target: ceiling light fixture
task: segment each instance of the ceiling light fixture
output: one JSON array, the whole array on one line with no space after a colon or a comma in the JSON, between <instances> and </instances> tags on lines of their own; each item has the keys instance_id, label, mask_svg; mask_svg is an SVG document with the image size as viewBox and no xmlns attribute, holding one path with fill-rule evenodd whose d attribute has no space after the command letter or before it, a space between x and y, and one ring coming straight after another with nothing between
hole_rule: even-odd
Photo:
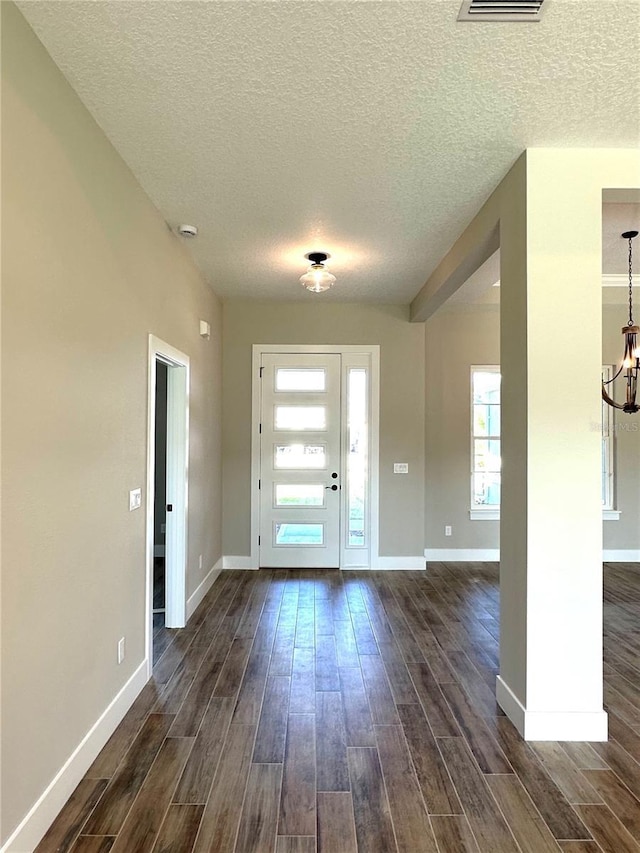
<instances>
[{"instance_id":1,"label":"ceiling light fixture","mask_svg":"<svg viewBox=\"0 0 640 853\"><path fill-rule=\"evenodd\" d=\"M622 233L622 238L628 240L629 310L628 324L622 327L622 332L624 339L624 353L621 365L612 379L602 383L602 396L606 403L629 414L637 413L640 409L640 404L636 402L637 393L640 370L640 345L638 338L640 331L640 326L634 325L633 316L633 301L632 240L639 235L637 230L633 230ZM606 386L612 383L624 370L626 382L626 402L617 404L608 394Z\"/></svg>"},{"instance_id":2,"label":"ceiling light fixture","mask_svg":"<svg viewBox=\"0 0 640 853\"><path fill-rule=\"evenodd\" d=\"M332 287L336 281L336 277L325 268L324 263L331 255L323 252L312 252L304 255L311 263L308 270L299 280L301 284L309 290L317 293L325 291Z\"/></svg>"}]
</instances>

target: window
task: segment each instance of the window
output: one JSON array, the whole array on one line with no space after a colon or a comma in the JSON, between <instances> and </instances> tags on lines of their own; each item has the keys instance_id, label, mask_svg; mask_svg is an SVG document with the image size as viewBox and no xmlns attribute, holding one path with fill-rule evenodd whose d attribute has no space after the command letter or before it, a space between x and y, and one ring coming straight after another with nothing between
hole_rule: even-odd
<instances>
[{"instance_id":1,"label":"window","mask_svg":"<svg viewBox=\"0 0 640 853\"><path fill-rule=\"evenodd\" d=\"M500 414L500 372L498 366L480 366L471 368L471 519L499 519L501 483ZM605 520L617 520L621 514L613 508L614 493L613 472L613 410L602 400L602 504ZM603 366L603 380L608 380L611 375L611 366Z\"/></svg>"},{"instance_id":2,"label":"window","mask_svg":"<svg viewBox=\"0 0 640 853\"><path fill-rule=\"evenodd\" d=\"M472 368L472 403L471 408L472 424L471 429L472 435L471 458L472 462L471 477L471 507L475 510L498 510L500 505L501 467L500 448L500 373L497 365L478 368Z\"/></svg>"}]
</instances>

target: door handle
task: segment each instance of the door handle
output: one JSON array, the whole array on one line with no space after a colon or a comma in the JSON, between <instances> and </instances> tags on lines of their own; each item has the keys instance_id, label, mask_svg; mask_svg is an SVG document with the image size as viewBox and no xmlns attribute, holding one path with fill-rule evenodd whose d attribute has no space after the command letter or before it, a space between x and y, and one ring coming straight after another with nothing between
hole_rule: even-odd
<instances>
[{"instance_id":1,"label":"door handle","mask_svg":"<svg viewBox=\"0 0 640 853\"><path fill-rule=\"evenodd\" d=\"M329 489L333 491L335 491L339 488L338 487L336 484L332 484L334 485L326 486L325 489Z\"/></svg>"}]
</instances>

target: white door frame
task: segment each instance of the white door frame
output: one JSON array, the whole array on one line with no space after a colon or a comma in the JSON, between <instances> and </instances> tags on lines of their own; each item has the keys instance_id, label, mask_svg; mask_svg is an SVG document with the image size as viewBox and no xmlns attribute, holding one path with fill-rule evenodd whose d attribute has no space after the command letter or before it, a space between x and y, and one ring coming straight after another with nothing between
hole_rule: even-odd
<instances>
[{"instance_id":1,"label":"white door frame","mask_svg":"<svg viewBox=\"0 0 640 853\"><path fill-rule=\"evenodd\" d=\"M166 525L165 566L165 622L168 627L184 627L186 623L187 511L189 442L189 357L150 333L148 347L148 397L146 559L146 652L148 676L151 677L153 662L153 578L154 544L155 450L156 365L159 360L168 366L167 399L167 503L172 504L171 518Z\"/></svg>"},{"instance_id":2,"label":"white door frame","mask_svg":"<svg viewBox=\"0 0 640 853\"><path fill-rule=\"evenodd\" d=\"M343 356L342 372L344 388L344 378L350 356L365 356L369 357L370 373L369 412L370 416L369 441L369 499L370 567L376 567L379 562L379 403L380 381L380 345L290 345L254 344L252 348L252 433L251 456L251 549L250 566L259 569L260 495L258 483L260 476L260 452L261 382L260 375L261 357L263 353L339 354ZM342 569L343 544L341 541L340 556Z\"/></svg>"}]
</instances>

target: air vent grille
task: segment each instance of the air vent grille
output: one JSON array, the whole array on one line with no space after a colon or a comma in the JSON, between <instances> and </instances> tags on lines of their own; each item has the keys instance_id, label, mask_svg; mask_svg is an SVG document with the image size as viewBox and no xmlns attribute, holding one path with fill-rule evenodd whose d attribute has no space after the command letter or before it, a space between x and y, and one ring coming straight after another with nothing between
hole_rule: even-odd
<instances>
[{"instance_id":1,"label":"air vent grille","mask_svg":"<svg viewBox=\"0 0 640 853\"><path fill-rule=\"evenodd\" d=\"M546 0L463 0L457 21L527 21L532 22L540 20Z\"/></svg>"}]
</instances>

